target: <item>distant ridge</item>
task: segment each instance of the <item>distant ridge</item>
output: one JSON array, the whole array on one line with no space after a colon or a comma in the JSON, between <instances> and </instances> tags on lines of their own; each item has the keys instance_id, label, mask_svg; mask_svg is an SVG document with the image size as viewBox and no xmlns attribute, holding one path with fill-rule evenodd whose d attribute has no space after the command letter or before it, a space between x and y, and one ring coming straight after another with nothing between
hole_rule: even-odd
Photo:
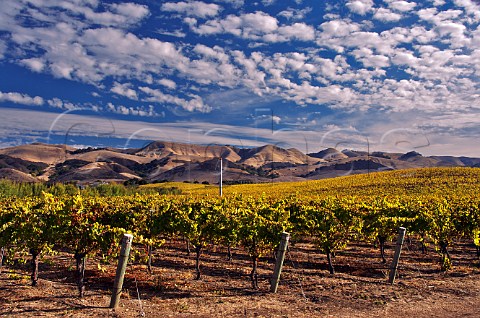
<instances>
[{"instance_id":1,"label":"distant ridge","mask_svg":"<svg viewBox=\"0 0 480 318\"><path fill-rule=\"evenodd\" d=\"M409 152L400 156L398 159L401 160L407 161L422 157L424 157L419 153L414 151L410 151L412 152Z\"/></svg>"},{"instance_id":2,"label":"distant ridge","mask_svg":"<svg viewBox=\"0 0 480 318\"><path fill-rule=\"evenodd\" d=\"M350 174L357 174L378 171L425 167L457 166L470 167L480 167L480 158L445 156L426 156L414 151L406 153L371 152L327 148L314 153L305 154L294 148L285 149L274 145L266 145L254 148L242 148L226 145L200 145L160 141L154 141L141 148L122 149L110 148L92 148L78 149L63 145L54 145L38 143L0 149L0 177L17 181L32 182L42 181L87 184L107 182L153 182L174 181L218 183L221 157L223 161L223 180L227 183L246 183L296 181L326 178Z\"/></svg>"},{"instance_id":3,"label":"distant ridge","mask_svg":"<svg viewBox=\"0 0 480 318\"><path fill-rule=\"evenodd\" d=\"M311 153L307 155L311 156L311 157L323 159L328 161L331 160L347 159L349 156L341 152L334 148L327 148L327 149L320 151L316 153Z\"/></svg>"}]
</instances>

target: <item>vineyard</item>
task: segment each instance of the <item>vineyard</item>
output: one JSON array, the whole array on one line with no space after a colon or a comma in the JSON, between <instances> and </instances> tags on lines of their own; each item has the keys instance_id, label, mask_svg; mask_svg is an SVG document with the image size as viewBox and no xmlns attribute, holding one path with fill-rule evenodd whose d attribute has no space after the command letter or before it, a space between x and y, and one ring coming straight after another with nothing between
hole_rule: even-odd
<instances>
[{"instance_id":1,"label":"vineyard","mask_svg":"<svg viewBox=\"0 0 480 318\"><path fill-rule=\"evenodd\" d=\"M118 244L123 233L131 233L134 237L131 265L144 268L144 285L154 289L161 283L155 273L169 265L162 265L160 260L175 248L192 255L193 268L187 268L192 274L192 281L208 280L211 273L202 271L203 263L212 259L212 255L223 254L215 261L230 264L240 258L249 269L244 278L248 283L252 292L268 292L263 284L268 278L273 259L283 231L291 233L291 253L300 253L308 247L309 252L319 254L315 266L323 270L323 275L336 276L336 265L340 265L340 275L344 274L342 262L348 262L353 247L365 246L375 252L372 261L384 269L388 269L386 249L396 237L399 227L407 228L409 247L417 251L415 260L435 273L448 273L458 266L477 276L480 260L480 169L468 168L439 168L384 172L307 182L252 185L240 185L225 187L223 197L219 197L217 188L209 185L165 184L166 187L178 189L180 194L140 194L104 197L79 193L71 195L55 195L44 192L41 196L9 197L1 199L0 216L1 276L29 267L30 285L36 286L42 278L41 264L43 259L54 262L58 255L71 255L72 264L78 296L83 297L88 292L91 269L95 267L97 275L111 269L119 253ZM218 270L217 276L230 277L229 271ZM373 276L375 284L386 283L386 279ZM457 256L467 254L468 261ZM297 278L299 287L305 278ZM289 286L281 284L280 292Z\"/></svg>"}]
</instances>

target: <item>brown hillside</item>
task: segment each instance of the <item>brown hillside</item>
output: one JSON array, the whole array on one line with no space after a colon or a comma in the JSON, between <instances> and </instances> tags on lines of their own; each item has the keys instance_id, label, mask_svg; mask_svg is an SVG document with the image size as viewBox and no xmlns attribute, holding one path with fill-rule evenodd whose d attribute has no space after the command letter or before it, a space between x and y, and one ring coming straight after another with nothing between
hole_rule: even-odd
<instances>
[{"instance_id":1,"label":"brown hillside","mask_svg":"<svg viewBox=\"0 0 480 318\"><path fill-rule=\"evenodd\" d=\"M26 182L30 183L35 182L39 182L39 179L36 178L29 174L10 168L3 168L1 169L0 170L0 179L8 179L17 182Z\"/></svg>"},{"instance_id":2,"label":"brown hillside","mask_svg":"<svg viewBox=\"0 0 480 318\"><path fill-rule=\"evenodd\" d=\"M345 159L349 158L350 157L334 148L328 148L323 150L316 153L310 153L309 156L311 157L323 159L327 161ZM354 157L356 156L351 156Z\"/></svg>"},{"instance_id":3,"label":"brown hillside","mask_svg":"<svg viewBox=\"0 0 480 318\"><path fill-rule=\"evenodd\" d=\"M298 164L307 164L315 160L295 149L285 149L277 147L273 145L267 145L262 147L250 149L243 152L242 156L243 160L241 162L246 165L254 167L259 167L269 163L276 162Z\"/></svg>"},{"instance_id":4,"label":"brown hillside","mask_svg":"<svg viewBox=\"0 0 480 318\"><path fill-rule=\"evenodd\" d=\"M151 143L140 149L91 148L77 149L63 145L32 144L0 149L0 168L10 168L3 172L6 178L31 182L38 181L95 183L100 182L121 182L131 179L143 179L148 182L165 181L218 182L219 158L223 158L223 179L226 183L299 181L386 170L425 167L450 166L480 166L480 158L441 156L424 156L416 152L411 152L404 154L380 152L367 153L363 151L349 150L339 151L333 148L326 149L307 155L294 148L284 149L274 145L267 145L255 148L240 148L231 146L203 145L157 141Z\"/></svg>"},{"instance_id":5,"label":"brown hillside","mask_svg":"<svg viewBox=\"0 0 480 318\"><path fill-rule=\"evenodd\" d=\"M53 164L61 162L67 159L68 155L68 151L74 151L75 149L71 147L63 145L53 145L38 143L32 144L19 146L0 149L0 154L4 154L13 157L22 159L27 161L38 162L42 162L48 164Z\"/></svg>"}]
</instances>

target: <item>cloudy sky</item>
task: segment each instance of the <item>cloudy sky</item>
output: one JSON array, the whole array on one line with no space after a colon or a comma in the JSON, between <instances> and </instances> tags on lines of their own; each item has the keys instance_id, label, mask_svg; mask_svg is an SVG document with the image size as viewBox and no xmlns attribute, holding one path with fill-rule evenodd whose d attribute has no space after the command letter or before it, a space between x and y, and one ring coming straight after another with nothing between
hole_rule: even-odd
<instances>
[{"instance_id":1,"label":"cloudy sky","mask_svg":"<svg viewBox=\"0 0 480 318\"><path fill-rule=\"evenodd\" d=\"M0 0L0 147L36 142L59 143L77 146L139 147L153 140L160 140L212 144L232 144L245 147L272 143L285 148L295 147L304 152L313 152L329 147L376 151L416 151L428 155L435 154L480 156L480 8L476 2L469 0L339 0L305 0L159 1L149 0L128 2L91 0Z\"/></svg>"}]
</instances>

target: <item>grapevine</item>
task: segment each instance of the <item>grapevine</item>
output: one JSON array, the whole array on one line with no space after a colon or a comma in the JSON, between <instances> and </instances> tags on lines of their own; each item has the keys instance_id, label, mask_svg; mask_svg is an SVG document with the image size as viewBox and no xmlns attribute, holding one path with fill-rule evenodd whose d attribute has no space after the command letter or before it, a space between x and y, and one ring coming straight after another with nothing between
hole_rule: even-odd
<instances>
[{"instance_id":1,"label":"grapevine","mask_svg":"<svg viewBox=\"0 0 480 318\"><path fill-rule=\"evenodd\" d=\"M268 185L226 187L224 196L220 198L207 187L194 193L176 194L141 194L113 196L101 196L82 193L55 195L46 192L39 196L8 197L0 200L0 228L1 266L7 250L12 257L17 250L30 252L32 268L32 285L36 285L38 278L38 264L43 254L58 251L69 251L75 259L79 296L84 294L84 276L87 257L99 255L106 259L114 257L118 250L117 244L122 234L127 232L134 234L136 245L147 249L147 270L152 271L152 249L160 248L165 238L184 237L195 246L195 279L201 279L200 263L202 251L211 244L224 246L228 249L239 246L247 252L252 262L250 277L252 288L258 288L258 263L262 256L270 255L279 242L281 232L291 232L293 238L312 237L322 253L326 255L330 274L335 272L333 259L334 253L347 247L352 240L379 241L381 262L386 262L384 246L395 237L399 226L406 227L410 234L433 243L440 256L441 270L449 270L452 266L451 251L458 239L467 239L472 241L480 258L480 201L478 197L480 173L475 169L426 169L389 172L368 176L355 176L296 184L270 184L271 191L265 191Z\"/></svg>"}]
</instances>

